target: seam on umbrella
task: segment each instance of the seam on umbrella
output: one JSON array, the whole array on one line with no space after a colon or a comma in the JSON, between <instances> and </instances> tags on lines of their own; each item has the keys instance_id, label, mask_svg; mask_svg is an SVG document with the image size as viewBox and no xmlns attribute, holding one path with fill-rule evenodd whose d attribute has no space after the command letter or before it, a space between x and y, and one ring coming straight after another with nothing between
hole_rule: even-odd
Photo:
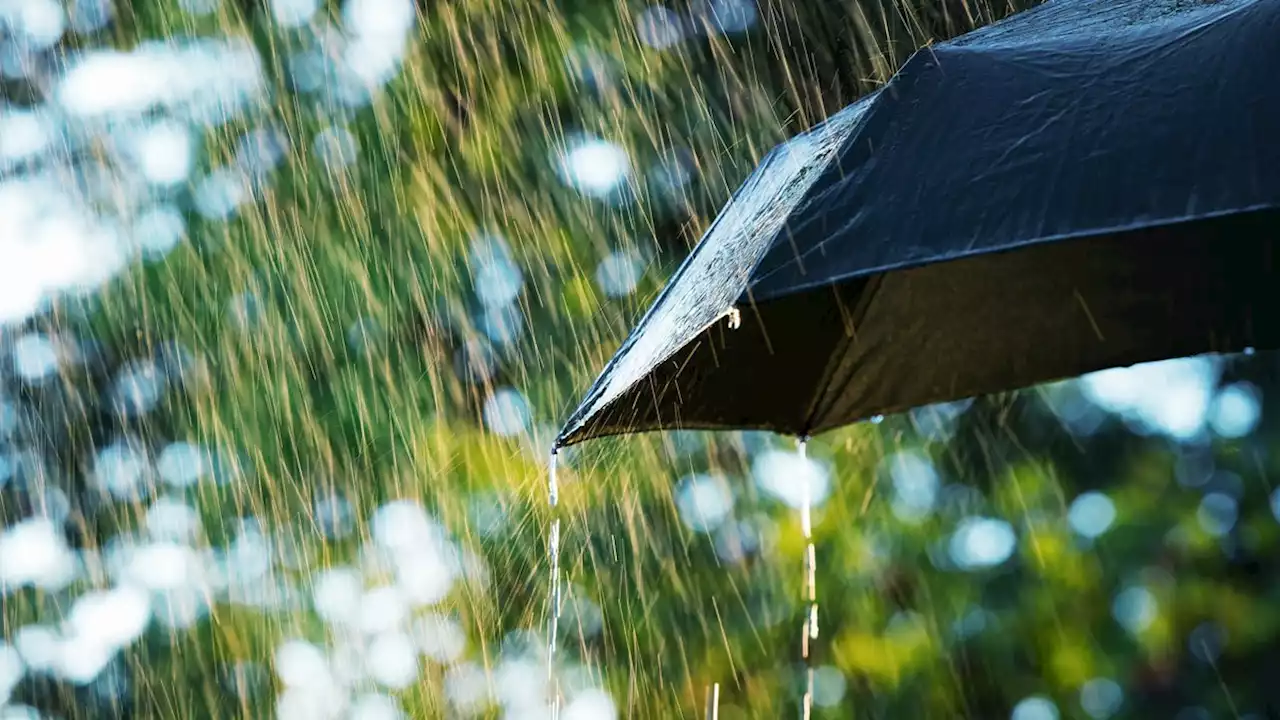
<instances>
[{"instance_id":1,"label":"seam on umbrella","mask_svg":"<svg viewBox=\"0 0 1280 720\"><path fill-rule=\"evenodd\" d=\"M882 287L884 275L880 274L869 278L865 287L860 291L858 301L853 310L852 331L846 333L845 337L837 346L830 359L803 421L801 437L806 437L811 434L817 422L818 416L823 410L824 399L835 381L835 377L843 359L856 338L857 331ZM833 292L839 293L838 285L832 285Z\"/></svg>"},{"instance_id":2,"label":"seam on umbrella","mask_svg":"<svg viewBox=\"0 0 1280 720\"><path fill-rule=\"evenodd\" d=\"M1280 198L1240 207L1224 209L1203 213L1189 214L1147 223L1111 226L1045 236L998 247L982 247L972 248L940 260L928 257L900 262L872 268L863 268L829 278L791 286L772 292L762 293L758 301L765 302L786 296L819 289L825 286L842 284L859 278L885 274L980 256L1016 251L1044 244L1083 240L1104 236L1144 231L1161 230L1183 224L1220 219L1233 216L1266 211L1280 211Z\"/></svg>"},{"instance_id":3,"label":"seam on umbrella","mask_svg":"<svg viewBox=\"0 0 1280 720\"><path fill-rule=\"evenodd\" d=\"M875 138L863 137L874 123L882 123L885 127L901 121L897 106L885 108L886 104L902 102L905 95L915 87L923 78L925 70L914 72L916 64L932 63L931 67L941 67L938 58L938 47L919 48L907 59L884 86L864 97L872 105L858 121L858 125L850 134L843 147L837 150L830 165L815 179L809 191L797 206L796 210L811 201L815 193L820 194L832 190L829 178L834 175L842 177L847 176L841 156L864 140L871 145L862 161L855 165L854 172L875 156L881 145L872 141L882 139L882 133L877 133ZM760 276L752 278L753 284L764 281L777 274L796 265L803 265L805 259L825 250L825 241L794 255L792 260L772 268ZM830 280L819 280L812 285L816 287L834 282ZM797 289L813 289L793 286L785 294ZM928 56L927 60L919 59ZM888 100L883 99L887 94Z\"/></svg>"}]
</instances>

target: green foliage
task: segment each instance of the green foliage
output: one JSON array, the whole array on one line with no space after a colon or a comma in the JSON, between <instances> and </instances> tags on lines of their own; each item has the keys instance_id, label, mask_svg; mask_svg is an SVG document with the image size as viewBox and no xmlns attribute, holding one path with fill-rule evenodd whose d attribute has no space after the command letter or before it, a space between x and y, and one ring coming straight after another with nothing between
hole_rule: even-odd
<instances>
[{"instance_id":1,"label":"green foliage","mask_svg":"<svg viewBox=\"0 0 1280 720\"><path fill-rule=\"evenodd\" d=\"M236 518L257 517L306 561L287 578L301 597L269 611L217 605L192 631L154 631L130 658L137 718L266 717L276 700L272 689L236 679L236 662L267 663L281 638L325 635L305 596L321 568L357 562L358 539L326 540L318 528L316 498L337 491L352 503L357 537L367 536L369 514L389 499L414 498L432 511L487 568L487 581L470 579L441 605L466 627L470 660L492 668L504 636L544 624L549 510L544 496L546 440L685 252L765 151L885 80L914 48L1017 9L964 3L761 2L759 26L744 36L706 35L661 52L644 47L633 32L633 3L482 1L424 3L404 70L348 123L361 148L360 162L346 170L319 164L306 144L325 119L284 83L284 52L302 40L274 31L263 8L247 3L195 20L169 1L122 5L119 45L183 34L244 34L257 44L277 84L267 117L297 142L264 195L228 223L194 222L189 243L160 265L137 268L106 290L90 327L122 357L139 357L172 339L198 351L200 373L151 419L150 436L192 439L237 457L231 485L193 491L212 547L228 543ZM1182 705L1203 704L1216 716L1265 708L1275 691L1251 669L1270 667L1279 622L1273 573L1280 532L1268 507L1272 428L1212 447L1220 465L1241 475L1245 488L1231 554L1196 521L1199 494L1173 482L1178 449L1110 422L1092 436L1069 439L1035 393L1027 392L1012 416L984 426L979 402L950 442L927 442L903 416L816 439L810 452L830 467L834 488L815 519L823 633L814 652L849 682L842 699L817 717L1005 717L1023 696L1053 697L1066 717L1082 717L1078 692L1091 678L1112 677L1126 689L1123 717L1170 717ZM708 684L721 683L723 718L779 718L797 711L802 543L797 518L752 485L743 436L698 438L695 452L681 454L669 436L610 440L582 449L562 473L565 577L601 609L602 631L583 637L566 621L562 654L603 677L623 717L696 717ZM479 339L467 253L475 236L504 235L526 282L518 303L528 328L483 382L468 382L456 373L456 352ZM759 520L761 550L729 562L711 537L682 525L671 487L692 472L720 473L733 486L739 518ZM581 130L621 144L637 172L618 203L595 202L563 186L554 159L566 137ZM895 516L884 458L909 449L931 458L947 484L974 487L976 494L916 523ZM968 573L934 565L961 516L1001 517L1017 529L1017 552L998 567ZM483 431L482 406L497 385L523 391L538 425L530 438L505 438ZM621 247L650 260L635 293L621 301L604 295L592 276L602 256ZM1068 527L1067 508L1080 491L1108 491L1118 511L1114 529L1090 544ZM411 717L446 717L445 667L428 663L420 683L399 695ZM1150 589L1159 611L1132 637L1112 617L1116 593L1135 583ZM1187 633L1210 620L1230 638L1217 665L1197 662L1188 648ZM678 152L691 158L692 182L672 197L652 181L656 166ZM497 531L480 532L469 501L494 496L508 519ZM25 591L3 605L9 628L32 621L43 598ZM571 61L585 48L601 60L610 79L591 90ZM349 348L348 329L365 317L382 329L363 352ZM114 530L135 525L142 507L116 507L98 519ZM210 139L206 161L214 166L234 152L235 131Z\"/></svg>"}]
</instances>

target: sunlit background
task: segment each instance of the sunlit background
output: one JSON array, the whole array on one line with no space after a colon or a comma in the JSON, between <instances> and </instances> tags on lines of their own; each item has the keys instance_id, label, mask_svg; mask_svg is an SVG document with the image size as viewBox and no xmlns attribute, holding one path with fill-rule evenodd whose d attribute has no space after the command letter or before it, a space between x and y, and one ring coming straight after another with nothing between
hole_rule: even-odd
<instances>
[{"instance_id":1,"label":"sunlit background","mask_svg":"<svg viewBox=\"0 0 1280 720\"><path fill-rule=\"evenodd\" d=\"M1266 400L1278 381L1275 356L1201 357L1104 372L999 398L924 408L817 437L803 458L790 440L755 434L672 434L599 441L562 457L564 602L553 672L548 669L546 454L560 422L688 249L765 151L882 83L914 48L1002 16L1015 7L932 0L715 0L676 4L401 0L0 0L0 608L0 718L550 718L552 673L563 691L563 720L701 716L707 687L720 684L720 718L796 717L802 690L800 504L814 501L822 624L813 697L818 718L1261 718L1280 703L1280 494L1272 491L1280 427Z\"/></svg>"}]
</instances>

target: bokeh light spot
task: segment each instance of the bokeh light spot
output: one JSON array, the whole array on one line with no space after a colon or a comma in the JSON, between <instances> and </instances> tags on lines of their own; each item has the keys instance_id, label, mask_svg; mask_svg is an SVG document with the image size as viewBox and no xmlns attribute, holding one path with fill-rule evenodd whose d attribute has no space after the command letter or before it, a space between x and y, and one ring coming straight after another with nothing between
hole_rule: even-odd
<instances>
[{"instance_id":1,"label":"bokeh light spot","mask_svg":"<svg viewBox=\"0 0 1280 720\"><path fill-rule=\"evenodd\" d=\"M1124 700L1123 690L1117 682L1107 678L1095 678L1088 681L1080 688L1080 703L1082 708L1089 716L1098 720L1103 720L1112 716L1118 712Z\"/></svg>"},{"instance_id":2,"label":"bokeh light spot","mask_svg":"<svg viewBox=\"0 0 1280 720\"><path fill-rule=\"evenodd\" d=\"M733 506L733 495L724 478L711 475L697 474L685 478L678 484L675 492L677 509L683 522L691 529L700 532L710 532L716 529L730 516Z\"/></svg>"},{"instance_id":3,"label":"bokeh light spot","mask_svg":"<svg viewBox=\"0 0 1280 720\"><path fill-rule=\"evenodd\" d=\"M1011 714L1010 720L1059 720L1060 715L1057 707L1049 698L1042 696L1030 696L1020 701L1014 708Z\"/></svg>"},{"instance_id":4,"label":"bokeh light spot","mask_svg":"<svg viewBox=\"0 0 1280 720\"><path fill-rule=\"evenodd\" d=\"M1071 527L1077 534L1090 539L1099 537L1109 529L1116 518L1116 510L1113 502L1108 496L1100 492L1087 492L1078 496L1071 504L1068 511L1068 520Z\"/></svg>"},{"instance_id":5,"label":"bokeh light spot","mask_svg":"<svg viewBox=\"0 0 1280 720\"><path fill-rule=\"evenodd\" d=\"M1215 399L1210 415L1210 425L1215 433L1221 437L1231 439L1243 437L1253 432L1261 416L1261 393L1257 387L1249 383L1236 383L1221 390Z\"/></svg>"},{"instance_id":6,"label":"bokeh light spot","mask_svg":"<svg viewBox=\"0 0 1280 720\"><path fill-rule=\"evenodd\" d=\"M625 150L616 144L595 137L583 136L571 143L560 162L560 174L566 183L586 195L598 198L606 198L615 193L631 172L631 162Z\"/></svg>"},{"instance_id":7,"label":"bokeh light spot","mask_svg":"<svg viewBox=\"0 0 1280 720\"><path fill-rule=\"evenodd\" d=\"M758 455L752 464L752 472L758 487L768 494L793 508L799 508L803 506L807 486L808 498L813 507L819 507L825 502L831 491L831 481L829 469L813 458L804 457L797 453L774 450L768 450Z\"/></svg>"},{"instance_id":8,"label":"bokeh light spot","mask_svg":"<svg viewBox=\"0 0 1280 720\"><path fill-rule=\"evenodd\" d=\"M1235 499L1229 495L1217 492L1211 492L1202 499L1197 510L1197 519L1202 529L1211 536L1220 537L1229 533L1235 525L1239 514L1238 505Z\"/></svg>"},{"instance_id":9,"label":"bokeh light spot","mask_svg":"<svg viewBox=\"0 0 1280 720\"><path fill-rule=\"evenodd\" d=\"M896 517L905 522L918 522L932 513L937 501L940 485L940 479L932 462L924 456L914 451L902 451L886 459L885 466L892 482L893 494L891 506Z\"/></svg>"},{"instance_id":10,"label":"bokeh light spot","mask_svg":"<svg viewBox=\"0 0 1280 720\"><path fill-rule=\"evenodd\" d=\"M951 558L961 569L972 570L994 567L1008 560L1016 547L1017 539L1012 527L1007 522L998 519L979 517L972 517L963 519L953 534L949 545Z\"/></svg>"},{"instance_id":11,"label":"bokeh light spot","mask_svg":"<svg viewBox=\"0 0 1280 720\"><path fill-rule=\"evenodd\" d=\"M1158 604L1156 598L1146 587L1135 586L1124 589L1116 595L1112 605L1112 614L1116 621L1129 632L1136 635L1146 630L1156 619L1158 615Z\"/></svg>"}]
</instances>

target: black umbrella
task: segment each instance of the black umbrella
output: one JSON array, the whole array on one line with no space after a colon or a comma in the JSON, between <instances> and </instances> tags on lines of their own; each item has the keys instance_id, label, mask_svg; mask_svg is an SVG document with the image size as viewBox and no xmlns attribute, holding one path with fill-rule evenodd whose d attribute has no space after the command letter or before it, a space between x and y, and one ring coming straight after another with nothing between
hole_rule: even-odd
<instances>
[{"instance_id":1,"label":"black umbrella","mask_svg":"<svg viewBox=\"0 0 1280 720\"><path fill-rule=\"evenodd\" d=\"M661 429L762 429L804 437L879 414L1152 360L1280 345L1280 148L1280 0L1054 0L949 42L922 49L881 89L771 152L733 198L587 394L558 437L557 448L600 436Z\"/></svg>"},{"instance_id":2,"label":"black umbrella","mask_svg":"<svg viewBox=\"0 0 1280 720\"><path fill-rule=\"evenodd\" d=\"M762 429L805 437L871 416L1151 360L1280 344L1280 80L1280 0L1053 0L956 40L922 49L880 90L771 152L729 204L589 391L556 440L556 449L595 437L661 429ZM803 717L814 695L810 642L818 636L813 547L807 502L801 520L807 545L802 648L809 670ZM552 638L558 606L558 520L552 524ZM553 451L550 502L557 503Z\"/></svg>"}]
</instances>

